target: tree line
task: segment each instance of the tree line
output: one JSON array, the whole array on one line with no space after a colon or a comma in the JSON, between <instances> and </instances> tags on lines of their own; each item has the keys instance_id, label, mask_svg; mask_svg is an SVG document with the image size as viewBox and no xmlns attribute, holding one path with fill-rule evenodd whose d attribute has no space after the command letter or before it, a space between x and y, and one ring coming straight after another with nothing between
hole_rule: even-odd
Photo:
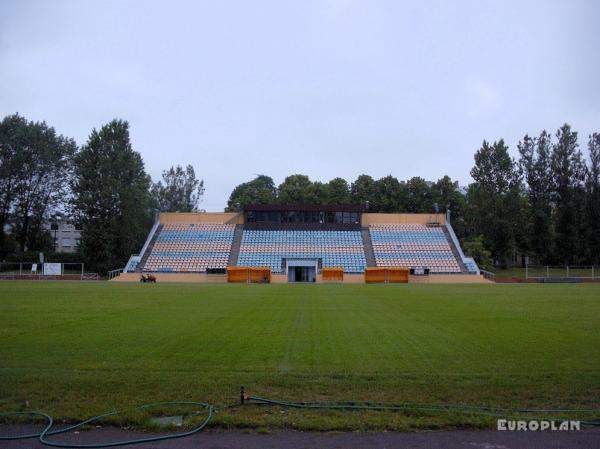
<instances>
[{"instance_id":1,"label":"tree line","mask_svg":"<svg viewBox=\"0 0 600 449\"><path fill-rule=\"evenodd\" d=\"M98 129L93 129L84 145L79 148L73 139L60 135L44 122L32 122L17 114L5 117L0 123L0 259L16 253L36 262L35 253L40 251L51 252L54 246L51 234L44 225L60 217L68 217L82 233L77 255L86 265L88 269L104 273L108 270L123 266L131 254L139 251L153 222L156 210L189 212L197 210L204 190L204 181L197 179L192 165L171 167L162 173L162 180L154 183L146 172L141 155L132 148L129 133L129 124L122 120L114 120Z\"/></svg>"},{"instance_id":2,"label":"tree line","mask_svg":"<svg viewBox=\"0 0 600 449\"><path fill-rule=\"evenodd\" d=\"M508 147L502 139L492 143L484 141L474 156L474 165L470 173L474 182L464 188L447 176L431 182L417 176L405 181L390 175L376 180L364 173L351 183L339 177L325 183L310 180L308 176L299 174L289 176L277 187L271 177L263 175L235 187L228 200L227 211L239 211L246 204L258 203L367 204L369 212L428 213L451 210L451 223L462 241L466 252L475 257L481 265L491 268L495 265L504 267L519 262L521 256L529 256L530 263L547 264L598 264L600 256L600 132L589 135L586 158L579 147L577 133L566 123L553 135L544 130L537 136L525 135L517 145L519 156L516 160L510 156Z\"/></svg>"},{"instance_id":3,"label":"tree line","mask_svg":"<svg viewBox=\"0 0 600 449\"><path fill-rule=\"evenodd\" d=\"M462 187L448 176L432 181L417 177L402 181L391 175L376 179L364 173L351 182L338 177L324 183L300 174L290 175L279 186L266 174L233 188L225 210L236 211L251 203L368 204L369 212L442 213L451 209L452 223L467 253L474 256L484 267L505 266L517 262L520 256L529 256L534 264L598 264L600 256L600 132L588 136L586 157L579 147L577 133L566 124L553 134L543 131L537 136L525 135L517 144L518 158L512 158L505 141L486 142L475 152L470 185ZM52 237L44 224L61 215L74 221L83 232L77 253L89 269L101 272L123 266L131 254L139 250L154 220L155 211L194 211L198 209L204 190L204 182L197 178L193 166L173 166L163 172L161 181L153 182L147 173L141 155L131 146L128 122L114 120L91 132L85 144L79 147L73 139L60 135L44 122L32 122L15 113L0 121L0 257L32 251L52 251Z\"/></svg>"}]
</instances>

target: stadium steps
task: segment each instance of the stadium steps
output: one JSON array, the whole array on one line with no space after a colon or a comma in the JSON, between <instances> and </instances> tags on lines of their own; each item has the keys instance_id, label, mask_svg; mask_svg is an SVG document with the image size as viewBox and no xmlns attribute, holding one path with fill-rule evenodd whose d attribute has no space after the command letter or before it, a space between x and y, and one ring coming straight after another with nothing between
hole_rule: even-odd
<instances>
[{"instance_id":1,"label":"stadium steps","mask_svg":"<svg viewBox=\"0 0 600 449\"><path fill-rule=\"evenodd\" d=\"M143 255L139 263L138 263L136 271L142 271L151 253L155 243L163 228L161 223L156 229L149 243L146 248L146 250Z\"/></svg>"},{"instance_id":2,"label":"stadium steps","mask_svg":"<svg viewBox=\"0 0 600 449\"><path fill-rule=\"evenodd\" d=\"M460 268L462 273L468 273L469 271L464 263L460 253L453 240L445 224L442 228L453 254Z\"/></svg>"},{"instance_id":3,"label":"stadium steps","mask_svg":"<svg viewBox=\"0 0 600 449\"><path fill-rule=\"evenodd\" d=\"M373 249L371 237L369 227L362 227L361 232L367 267L376 267L376 262Z\"/></svg>"},{"instance_id":4,"label":"stadium steps","mask_svg":"<svg viewBox=\"0 0 600 449\"><path fill-rule=\"evenodd\" d=\"M243 233L244 226L238 223L235 228L230 254L227 266L236 266L238 260Z\"/></svg>"}]
</instances>

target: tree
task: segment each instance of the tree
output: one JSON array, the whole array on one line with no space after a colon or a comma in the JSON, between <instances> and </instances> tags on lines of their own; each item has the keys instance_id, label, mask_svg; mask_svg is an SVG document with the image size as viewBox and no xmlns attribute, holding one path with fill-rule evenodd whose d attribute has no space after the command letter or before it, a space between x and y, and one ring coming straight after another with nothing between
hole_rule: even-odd
<instances>
[{"instance_id":1,"label":"tree","mask_svg":"<svg viewBox=\"0 0 600 449\"><path fill-rule=\"evenodd\" d=\"M315 181L311 183L308 189L308 196L306 200L306 204L326 204L328 201L328 197L329 193L327 184L325 184L319 181Z\"/></svg>"},{"instance_id":2,"label":"tree","mask_svg":"<svg viewBox=\"0 0 600 449\"><path fill-rule=\"evenodd\" d=\"M532 251L538 262L549 263L552 257L553 238L552 231L552 172L551 161L552 147L551 136L544 130L537 139L527 135L519 142L518 147L520 155L519 168L527 185L526 193L528 198L526 235L527 239L526 247Z\"/></svg>"},{"instance_id":3,"label":"tree","mask_svg":"<svg viewBox=\"0 0 600 449\"><path fill-rule=\"evenodd\" d=\"M377 189L375 180L370 175L361 175L351 184L350 193L352 203L363 205L368 202L369 204L369 211L376 212L374 201Z\"/></svg>"},{"instance_id":4,"label":"tree","mask_svg":"<svg viewBox=\"0 0 600 449\"><path fill-rule=\"evenodd\" d=\"M589 233L588 237L589 253L591 262L597 266L600 262L600 133L595 133L589 136L588 146L590 165L587 174L586 184L587 196L586 213L587 217L586 221Z\"/></svg>"},{"instance_id":5,"label":"tree","mask_svg":"<svg viewBox=\"0 0 600 449\"><path fill-rule=\"evenodd\" d=\"M379 212L405 212L404 206L407 202L407 191L405 183L400 183L396 178L389 174L388 176L381 178L375 182L375 194L373 200L373 210Z\"/></svg>"},{"instance_id":6,"label":"tree","mask_svg":"<svg viewBox=\"0 0 600 449\"><path fill-rule=\"evenodd\" d=\"M192 212L196 211L204 191L204 181L197 179L192 165L187 165L185 170L177 164L176 168L172 166L169 170L163 171L162 177L164 182L159 181L152 186L152 195L156 203L159 210L163 212Z\"/></svg>"},{"instance_id":7,"label":"tree","mask_svg":"<svg viewBox=\"0 0 600 449\"><path fill-rule=\"evenodd\" d=\"M27 144L27 131L28 124L26 120L15 113L14 115L5 117L0 124L0 240L0 249L2 252L2 256L14 249L12 243L5 234L5 228L12 214L14 204L18 187L21 181L26 175L23 162L23 153L20 149L24 148Z\"/></svg>"},{"instance_id":8,"label":"tree","mask_svg":"<svg viewBox=\"0 0 600 449\"><path fill-rule=\"evenodd\" d=\"M414 177L406 182L407 194L407 203L402 209L410 213L431 213L434 209L433 193L429 183L424 179L420 177Z\"/></svg>"},{"instance_id":9,"label":"tree","mask_svg":"<svg viewBox=\"0 0 600 449\"><path fill-rule=\"evenodd\" d=\"M492 269L493 263L490 251L486 249L485 245L484 245L482 236L476 236L463 240L462 245L465 254L469 256L474 258L477 263L479 268L487 270Z\"/></svg>"},{"instance_id":10,"label":"tree","mask_svg":"<svg viewBox=\"0 0 600 449\"><path fill-rule=\"evenodd\" d=\"M346 204L350 203L350 188L346 180L340 177L336 177L328 182L325 187L326 187L326 203L331 204Z\"/></svg>"},{"instance_id":11,"label":"tree","mask_svg":"<svg viewBox=\"0 0 600 449\"><path fill-rule=\"evenodd\" d=\"M451 214L451 224L458 236L465 236L465 222L464 218L465 200L464 194L460 191L458 181L454 181L448 176L444 176L431 185L432 197L433 202L438 204L439 210L444 213L450 208Z\"/></svg>"},{"instance_id":12,"label":"tree","mask_svg":"<svg viewBox=\"0 0 600 449\"><path fill-rule=\"evenodd\" d=\"M518 244L523 203L520 197L520 178L516 169L515 163L508 153L508 148L502 139L492 144L484 141L481 148L475 153L475 165L471 171L471 175L475 182L468 187L467 198L469 204L468 213L471 235L481 235L485 246L490 249L493 258L503 266L507 265Z\"/></svg>"},{"instance_id":13,"label":"tree","mask_svg":"<svg viewBox=\"0 0 600 449\"><path fill-rule=\"evenodd\" d=\"M85 261L91 269L101 272L124 266L131 254L139 250L152 223L152 202L149 190L151 181L144 169L144 164L140 154L133 150L130 142L128 122L120 120L113 120L98 131L94 129L90 135L86 144L75 157L75 167L72 185L73 195L73 208L82 227L82 235L80 247Z\"/></svg>"},{"instance_id":14,"label":"tree","mask_svg":"<svg viewBox=\"0 0 600 449\"><path fill-rule=\"evenodd\" d=\"M251 181L236 186L230 195L226 210L230 212L241 211L245 205L256 204L271 204L276 202L277 196L276 188L272 178L264 175L259 175Z\"/></svg>"},{"instance_id":15,"label":"tree","mask_svg":"<svg viewBox=\"0 0 600 449\"><path fill-rule=\"evenodd\" d=\"M20 251L43 249L47 240L43 224L50 211L66 202L67 194L66 190L70 176L72 159L77 147L73 140L57 134L54 128L47 126L45 122L29 122L24 118L16 114L6 117L0 124L0 152L2 157L0 164L0 224L4 236L4 226L10 218Z\"/></svg>"},{"instance_id":16,"label":"tree","mask_svg":"<svg viewBox=\"0 0 600 449\"><path fill-rule=\"evenodd\" d=\"M556 135L557 141L553 146L551 158L551 163L553 182L553 199L556 206L556 218L555 222L556 240L556 254L560 262L566 264L574 262L581 254L582 249L580 243L584 239L580 239L582 231L581 226L585 223L584 216L583 186L586 168L577 141L577 132L572 131L569 125L565 124L558 130Z\"/></svg>"},{"instance_id":17,"label":"tree","mask_svg":"<svg viewBox=\"0 0 600 449\"><path fill-rule=\"evenodd\" d=\"M278 199L281 204L309 204L314 203L315 195L315 191L309 177L305 175L295 174L297 175L291 175L285 178L284 182L278 187Z\"/></svg>"}]
</instances>

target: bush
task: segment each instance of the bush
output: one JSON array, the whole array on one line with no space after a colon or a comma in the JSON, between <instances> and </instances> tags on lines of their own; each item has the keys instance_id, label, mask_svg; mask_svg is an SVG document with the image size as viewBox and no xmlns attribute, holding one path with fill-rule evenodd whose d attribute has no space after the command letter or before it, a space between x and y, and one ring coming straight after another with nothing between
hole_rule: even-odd
<instances>
[{"instance_id":1,"label":"bush","mask_svg":"<svg viewBox=\"0 0 600 449\"><path fill-rule=\"evenodd\" d=\"M464 240L462 246L464 251L466 255L474 258L480 268L484 269L489 270L493 268L493 262L491 256L491 252L485 247L482 236L477 236Z\"/></svg>"}]
</instances>

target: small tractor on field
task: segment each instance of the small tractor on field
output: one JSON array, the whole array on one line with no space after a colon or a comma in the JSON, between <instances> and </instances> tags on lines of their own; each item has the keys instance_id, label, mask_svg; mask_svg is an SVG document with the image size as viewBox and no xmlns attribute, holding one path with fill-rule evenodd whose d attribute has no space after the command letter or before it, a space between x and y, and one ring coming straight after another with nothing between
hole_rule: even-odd
<instances>
[{"instance_id":1,"label":"small tractor on field","mask_svg":"<svg viewBox=\"0 0 600 449\"><path fill-rule=\"evenodd\" d=\"M145 283L156 283L157 280L155 276L151 274L142 274L140 280L140 282Z\"/></svg>"}]
</instances>

